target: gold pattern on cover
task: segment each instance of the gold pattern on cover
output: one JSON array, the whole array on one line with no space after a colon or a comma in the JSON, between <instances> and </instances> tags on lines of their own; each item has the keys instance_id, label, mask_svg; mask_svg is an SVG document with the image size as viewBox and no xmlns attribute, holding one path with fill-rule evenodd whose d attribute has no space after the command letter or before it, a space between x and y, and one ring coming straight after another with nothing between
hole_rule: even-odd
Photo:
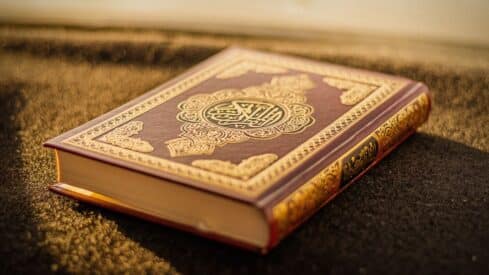
<instances>
[{"instance_id":1,"label":"gold pattern on cover","mask_svg":"<svg viewBox=\"0 0 489 275\"><path fill-rule=\"evenodd\" d=\"M225 188L250 197L255 197L278 181L281 177L307 160L315 153L329 143L331 139L341 133L347 128L372 111L377 106L385 101L406 85L407 81L402 79L390 79L370 74L302 60L293 58L243 50L236 50L226 54L203 69L196 72L169 86L157 91L152 95L124 110L62 141L66 144L126 161L211 185ZM313 136L255 176L245 181L197 168L187 164L160 157L147 154L143 154L98 141L96 138L129 121L145 113L213 77L218 73L236 63L246 61L271 64L297 71L323 76L327 76L361 82L379 86L372 94Z\"/></svg>"},{"instance_id":2,"label":"gold pattern on cover","mask_svg":"<svg viewBox=\"0 0 489 275\"><path fill-rule=\"evenodd\" d=\"M229 161L215 160L196 160L192 162L192 165L203 169L217 173L226 175L244 180L246 180L258 173L279 158L276 154L267 153L269 154L264 154L253 156L243 160L238 164L234 164Z\"/></svg>"},{"instance_id":3,"label":"gold pattern on cover","mask_svg":"<svg viewBox=\"0 0 489 275\"><path fill-rule=\"evenodd\" d=\"M152 152L154 149L150 143L139 138L130 137L137 134L143 129L143 122L139 121L132 121L119 127L106 134L100 138L101 141L123 148L139 152L145 153Z\"/></svg>"},{"instance_id":4,"label":"gold pattern on cover","mask_svg":"<svg viewBox=\"0 0 489 275\"><path fill-rule=\"evenodd\" d=\"M177 114L177 119L182 122L180 137L166 142L168 148L172 157L195 155L212 154L217 146L221 147L231 143L241 143L251 139L271 139L284 134L296 134L301 132L316 121L312 118L313 107L307 104L306 91L314 87L314 84L306 74L275 77L270 81L257 86L252 86L242 89L224 89L210 94L198 94L190 97L177 106L182 111Z\"/></svg>"},{"instance_id":5,"label":"gold pattern on cover","mask_svg":"<svg viewBox=\"0 0 489 275\"><path fill-rule=\"evenodd\" d=\"M276 74L283 73L287 72L287 69L271 65L266 64L254 63L256 62L245 61L231 67L220 73L216 75L216 78L221 79L225 79L237 77L245 74L249 72L252 72L264 74Z\"/></svg>"},{"instance_id":6,"label":"gold pattern on cover","mask_svg":"<svg viewBox=\"0 0 489 275\"><path fill-rule=\"evenodd\" d=\"M317 209L326 202L328 198L339 190L341 178L340 162L337 161L332 164L320 172L275 206L273 207L272 214L277 227L278 235L278 239L282 238L289 230L291 230L303 220L305 219Z\"/></svg>"},{"instance_id":7,"label":"gold pattern on cover","mask_svg":"<svg viewBox=\"0 0 489 275\"><path fill-rule=\"evenodd\" d=\"M383 125L374 132L375 136L379 143L381 150L386 150L400 142L406 132L413 131L427 119L429 110L429 98L426 94L422 94L412 103L400 111L394 116L386 121Z\"/></svg>"},{"instance_id":8,"label":"gold pattern on cover","mask_svg":"<svg viewBox=\"0 0 489 275\"><path fill-rule=\"evenodd\" d=\"M283 237L302 221L322 206L333 195L338 191L343 183L346 183L359 173L358 169L354 169L354 167L367 166L375 159L377 155L381 155L390 149L400 141L410 130L414 130L424 122L428 116L429 106L429 97L425 94L421 94L398 112L390 119L377 128L373 133L365 138L359 145L351 149L336 161L306 182L295 191L276 204L272 209L272 215L277 227L278 235L278 239ZM353 155L357 155L354 151L359 151L359 155L364 156L354 159L355 165L344 165ZM374 147L376 142L378 147Z\"/></svg>"},{"instance_id":9,"label":"gold pattern on cover","mask_svg":"<svg viewBox=\"0 0 489 275\"><path fill-rule=\"evenodd\" d=\"M330 77L326 77L322 80L329 85L334 87L344 92L340 96L341 103L345 105L354 105L358 103L371 94L374 90L378 88L378 86L365 83L357 82L349 80Z\"/></svg>"}]
</instances>

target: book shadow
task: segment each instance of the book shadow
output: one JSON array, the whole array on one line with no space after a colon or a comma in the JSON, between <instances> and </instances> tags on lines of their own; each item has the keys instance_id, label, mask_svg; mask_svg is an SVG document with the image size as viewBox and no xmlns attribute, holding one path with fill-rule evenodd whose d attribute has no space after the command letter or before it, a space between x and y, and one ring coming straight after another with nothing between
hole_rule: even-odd
<instances>
[{"instance_id":1,"label":"book shadow","mask_svg":"<svg viewBox=\"0 0 489 275\"><path fill-rule=\"evenodd\" d=\"M391 268L414 272L424 264L434 264L453 271L468 264L474 268L479 268L466 254L469 247L471 253L481 258L489 255L483 243L489 240L483 228L489 226L489 213L479 211L482 205L487 205L489 160L489 153L441 137L418 133L409 139L356 183L313 216L266 256L242 250L187 233L105 210L100 210L105 217L118 223L121 232L172 265L178 271L185 274L302 274L388 272ZM459 255L460 261L453 261L453 255ZM452 261L443 262L444 256ZM438 259L434 263L429 259Z\"/></svg>"},{"instance_id":2,"label":"book shadow","mask_svg":"<svg viewBox=\"0 0 489 275\"><path fill-rule=\"evenodd\" d=\"M48 273L50 264L54 260L50 254L34 245L43 241L44 239L39 230L36 218L32 211L32 191L28 189L28 185L21 173L24 165L22 159L22 144L20 134L21 124L15 119L26 103L26 99L21 91L29 84L19 81L9 81L1 80L0 85L0 164L1 169L0 178L0 274L24 273L29 274L43 274Z\"/></svg>"}]
</instances>

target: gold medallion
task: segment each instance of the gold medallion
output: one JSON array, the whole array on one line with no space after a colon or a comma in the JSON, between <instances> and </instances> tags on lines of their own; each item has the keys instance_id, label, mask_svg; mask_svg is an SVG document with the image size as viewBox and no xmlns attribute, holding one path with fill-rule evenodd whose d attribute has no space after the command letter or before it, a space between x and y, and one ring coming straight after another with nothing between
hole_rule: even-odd
<instances>
[{"instance_id":1,"label":"gold medallion","mask_svg":"<svg viewBox=\"0 0 489 275\"><path fill-rule=\"evenodd\" d=\"M166 143L172 157L195 155L211 155L217 146L224 146L230 143L240 143L252 139L271 139L281 135L298 133L314 123L313 112L313 107L307 104L306 91L314 87L314 84L306 74L273 77L271 81L257 86L252 86L242 89L225 89L207 94L197 94L180 103L178 107L181 111L177 116L178 120L182 122L180 137L167 141Z\"/></svg>"}]
</instances>

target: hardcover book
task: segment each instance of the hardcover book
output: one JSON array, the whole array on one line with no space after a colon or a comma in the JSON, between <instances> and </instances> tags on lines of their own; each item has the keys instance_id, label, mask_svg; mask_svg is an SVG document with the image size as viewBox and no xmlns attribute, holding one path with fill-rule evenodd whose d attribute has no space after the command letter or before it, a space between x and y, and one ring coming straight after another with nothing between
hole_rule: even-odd
<instances>
[{"instance_id":1,"label":"hardcover book","mask_svg":"<svg viewBox=\"0 0 489 275\"><path fill-rule=\"evenodd\" d=\"M430 108L430 99L427 87L421 83L399 77L298 58L237 48L230 48L210 58L181 75L116 109L46 142L45 146L55 149L57 162L58 182L50 187L52 191L84 201L205 236L231 244L265 253L310 216L356 180L409 136L427 119Z\"/></svg>"}]
</instances>

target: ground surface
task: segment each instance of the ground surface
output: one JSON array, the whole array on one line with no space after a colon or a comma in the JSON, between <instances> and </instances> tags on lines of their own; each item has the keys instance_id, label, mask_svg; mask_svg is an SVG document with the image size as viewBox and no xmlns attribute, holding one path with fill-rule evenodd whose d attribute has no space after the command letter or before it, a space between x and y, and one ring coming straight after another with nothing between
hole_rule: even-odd
<instances>
[{"instance_id":1,"label":"ground surface","mask_svg":"<svg viewBox=\"0 0 489 275\"><path fill-rule=\"evenodd\" d=\"M415 273L463 274L489 273L489 49L430 42L372 38L335 34L316 40L296 40L182 33L178 32L12 26L2 25L0 32L0 272L44 273L48 271L86 273L91 271L101 273L137 272L178 274L348 274L410 274ZM231 44L285 53L404 76L425 82L434 93L433 111L429 121L421 130L347 191L323 209L267 256L256 255L171 229L80 203L48 192L46 187L55 181L55 169L52 153L41 146L42 142L101 114L141 94Z\"/></svg>"}]
</instances>

